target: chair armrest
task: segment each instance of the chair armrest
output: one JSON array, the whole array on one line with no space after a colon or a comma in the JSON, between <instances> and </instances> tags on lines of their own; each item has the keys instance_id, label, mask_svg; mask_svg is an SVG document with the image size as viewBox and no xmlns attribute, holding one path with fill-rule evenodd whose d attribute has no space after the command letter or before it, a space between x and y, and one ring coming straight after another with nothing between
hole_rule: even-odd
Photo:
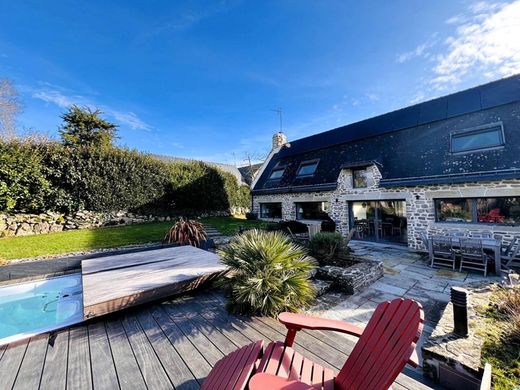
<instances>
[{"instance_id":1,"label":"chair armrest","mask_svg":"<svg viewBox=\"0 0 520 390\"><path fill-rule=\"evenodd\" d=\"M274 390L313 390L316 389L312 386L297 380L291 380L273 375L265 373L256 373L250 380L248 386L249 390L263 390L267 389Z\"/></svg>"},{"instance_id":2,"label":"chair armrest","mask_svg":"<svg viewBox=\"0 0 520 390\"><path fill-rule=\"evenodd\" d=\"M417 368L419 365L419 360L415 347L414 348L412 354L409 359L407 363L408 364L415 368Z\"/></svg>"},{"instance_id":3,"label":"chair armrest","mask_svg":"<svg viewBox=\"0 0 520 390\"><path fill-rule=\"evenodd\" d=\"M294 313L284 312L279 315L278 320L289 329L293 329L297 331L302 329L317 330L329 330L349 334L355 336L360 337L364 329L355 325L343 321L327 319L323 318Z\"/></svg>"}]
</instances>

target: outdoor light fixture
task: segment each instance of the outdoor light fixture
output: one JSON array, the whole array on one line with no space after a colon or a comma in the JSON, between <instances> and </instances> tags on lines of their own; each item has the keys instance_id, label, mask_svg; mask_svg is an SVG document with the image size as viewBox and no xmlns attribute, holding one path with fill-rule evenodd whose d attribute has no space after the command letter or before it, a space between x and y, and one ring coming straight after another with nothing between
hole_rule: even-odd
<instances>
[{"instance_id":1,"label":"outdoor light fixture","mask_svg":"<svg viewBox=\"0 0 520 390\"><path fill-rule=\"evenodd\" d=\"M420 198L420 197L417 193L415 196L416 200L419 200Z\"/></svg>"}]
</instances>

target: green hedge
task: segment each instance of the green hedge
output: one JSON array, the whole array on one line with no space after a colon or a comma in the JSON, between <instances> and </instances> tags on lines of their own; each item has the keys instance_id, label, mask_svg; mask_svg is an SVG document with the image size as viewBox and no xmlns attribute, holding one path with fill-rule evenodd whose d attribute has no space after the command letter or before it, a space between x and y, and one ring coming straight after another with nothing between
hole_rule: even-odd
<instances>
[{"instance_id":1,"label":"green hedge","mask_svg":"<svg viewBox=\"0 0 520 390\"><path fill-rule=\"evenodd\" d=\"M195 212L206 211L224 211L234 207L249 207L249 188L240 185L233 175L201 162L175 163L165 163L142 153L122 148L73 147L54 142L40 144L17 142L0 142L0 211L15 212L34 212L53 211L72 212L82 209L94 211L111 211L126 210L156 212L181 213L187 210Z\"/></svg>"}]
</instances>

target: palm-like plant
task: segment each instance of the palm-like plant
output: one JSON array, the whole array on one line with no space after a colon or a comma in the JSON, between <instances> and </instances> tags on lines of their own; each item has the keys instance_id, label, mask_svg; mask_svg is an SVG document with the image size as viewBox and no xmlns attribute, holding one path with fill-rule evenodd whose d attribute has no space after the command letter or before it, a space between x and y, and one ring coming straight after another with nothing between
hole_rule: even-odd
<instances>
[{"instance_id":1,"label":"palm-like plant","mask_svg":"<svg viewBox=\"0 0 520 390\"><path fill-rule=\"evenodd\" d=\"M280 232L271 232L253 229L233 238L229 245L219 252L224 264L230 267L230 272L227 277L223 279L222 283L229 293L229 299L227 305L228 310L234 313L245 314L257 314L274 316L283 311L295 311L308 307L315 297L315 291L309 280L310 274L315 267L315 261L307 256L306 250L291 241L289 237Z\"/></svg>"},{"instance_id":2,"label":"palm-like plant","mask_svg":"<svg viewBox=\"0 0 520 390\"><path fill-rule=\"evenodd\" d=\"M180 218L169 230L166 234L163 239L163 243L176 243L180 245L190 245L198 247L200 246L200 242L206 239L206 233L202 224L197 221Z\"/></svg>"}]
</instances>

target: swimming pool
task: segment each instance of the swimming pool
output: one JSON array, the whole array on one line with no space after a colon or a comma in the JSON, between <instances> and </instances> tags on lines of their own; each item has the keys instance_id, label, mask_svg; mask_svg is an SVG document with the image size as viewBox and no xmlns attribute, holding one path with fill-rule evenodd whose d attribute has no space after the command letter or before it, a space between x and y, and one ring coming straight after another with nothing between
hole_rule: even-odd
<instances>
[{"instance_id":1,"label":"swimming pool","mask_svg":"<svg viewBox=\"0 0 520 390\"><path fill-rule=\"evenodd\" d=\"M83 320L82 282L80 273L60 277L11 285L0 288L0 345L5 344L41 333L77 323Z\"/></svg>"}]
</instances>

